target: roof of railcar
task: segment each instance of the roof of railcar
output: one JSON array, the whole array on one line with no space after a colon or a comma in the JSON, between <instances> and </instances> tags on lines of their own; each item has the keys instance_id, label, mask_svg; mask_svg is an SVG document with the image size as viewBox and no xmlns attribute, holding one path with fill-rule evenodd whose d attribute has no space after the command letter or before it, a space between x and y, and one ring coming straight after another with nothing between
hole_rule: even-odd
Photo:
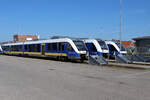
<instances>
[{"instance_id":1,"label":"roof of railcar","mask_svg":"<svg viewBox=\"0 0 150 100\"><path fill-rule=\"evenodd\" d=\"M6 46L17 45L30 44L37 44L44 43L57 42L68 42L72 40L75 41L73 40L78 40L76 39L64 38L60 38L58 39L49 39L43 40L29 41L24 42L10 43L4 44L1 46Z\"/></svg>"}]
</instances>

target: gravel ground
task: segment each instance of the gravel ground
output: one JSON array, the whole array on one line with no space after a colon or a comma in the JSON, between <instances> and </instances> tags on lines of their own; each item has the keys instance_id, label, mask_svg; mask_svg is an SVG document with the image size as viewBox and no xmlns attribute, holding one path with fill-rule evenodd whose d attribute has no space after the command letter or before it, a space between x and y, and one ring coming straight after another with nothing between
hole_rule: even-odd
<instances>
[{"instance_id":1,"label":"gravel ground","mask_svg":"<svg viewBox=\"0 0 150 100\"><path fill-rule=\"evenodd\" d=\"M49 60L32 58L28 58L11 56L5 56L1 55L0 58L0 100L150 100L150 70L141 70L122 68L115 67L99 66L95 66L86 64L78 63L64 62Z\"/></svg>"}]
</instances>

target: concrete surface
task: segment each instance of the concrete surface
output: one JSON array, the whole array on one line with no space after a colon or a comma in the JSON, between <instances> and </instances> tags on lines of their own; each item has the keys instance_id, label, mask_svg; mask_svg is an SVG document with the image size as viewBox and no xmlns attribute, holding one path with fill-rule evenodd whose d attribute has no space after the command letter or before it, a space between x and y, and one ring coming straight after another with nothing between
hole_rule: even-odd
<instances>
[{"instance_id":1,"label":"concrete surface","mask_svg":"<svg viewBox=\"0 0 150 100\"><path fill-rule=\"evenodd\" d=\"M119 63L115 63L109 62L109 65L107 66L114 66L123 67L137 69L146 69L150 70L150 65L146 65L145 61L144 63L143 61L143 65L138 63L137 65L137 63L133 64L129 64ZM145 64L145 65L144 66L144 64Z\"/></svg>"},{"instance_id":2,"label":"concrete surface","mask_svg":"<svg viewBox=\"0 0 150 100\"><path fill-rule=\"evenodd\" d=\"M150 70L138 70L122 68L114 67L107 67L95 66L84 64L79 63L63 62L47 60L42 59L28 58L9 56L0 56L0 100L150 100Z\"/></svg>"}]
</instances>

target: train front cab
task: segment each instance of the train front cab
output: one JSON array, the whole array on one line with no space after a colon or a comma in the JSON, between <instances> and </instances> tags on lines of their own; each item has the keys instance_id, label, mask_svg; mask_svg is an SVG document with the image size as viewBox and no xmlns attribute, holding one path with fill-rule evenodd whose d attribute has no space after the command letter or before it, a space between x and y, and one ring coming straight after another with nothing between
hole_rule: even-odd
<instances>
[{"instance_id":1,"label":"train front cab","mask_svg":"<svg viewBox=\"0 0 150 100\"><path fill-rule=\"evenodd\" d=\"M108 52L108 48L104 41L100 40L99 41L95 39L91 39L93 40L85 40L85 43L89 53L89 55L96 55L100 56L107 57Z\"/></svg>"},{"instance_id":2,"label":"train front cab","mask_svg":"<svg viewBox=\"0 0 150 100\"><path fill-rule=\"evenodd\" d=\"M76 57L81 59L81 61L88 59L86 58L87 52L86 46L85 45L83 41L79 40L73 40L72 48L74 48L73 53L75 50L76 54L75 53ZM68 54L70 51L71 50L68 50ZM75 45L75 46L74 47L74 45ZM69 47L68 46L68 48L69 48Z\"/></svg>"},{"instance_id":3,"label":"train front cab","mask_svg":"<svg viewBox=\"0 0 150 100\"><path fill-rule=\"evenodd\" d=\"M86 46L88 50L90 56L91 55L97 55L102 56L103 55L102 52L98 52L98 51L94 44L92 43L86 43Z\"/></svg>"},{"instance_id":4,"label":"train front cab","mask_svg":"<svg viewBox=\"0 0 150 100\"><path fill-rule=\"evenodd\" d=\"M118 43L116 43L112 41L106 41L107 46L108 44L109 52L110 56L113 57L116 55L117 55L121 54L126 55L127 53L126 49L121 45L121 51L120 48L120 44Z\"/></svg>"}]
</instances>

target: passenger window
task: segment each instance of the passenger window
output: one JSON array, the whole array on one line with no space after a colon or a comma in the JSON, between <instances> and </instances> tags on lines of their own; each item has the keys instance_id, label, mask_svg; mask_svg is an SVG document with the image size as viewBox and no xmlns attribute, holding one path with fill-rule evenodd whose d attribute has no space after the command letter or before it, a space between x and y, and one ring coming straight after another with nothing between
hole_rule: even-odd
<instances>
[{"instance_id":1,"label":"passenger window","mask_svg":"<svg viewBox=\"0 0 150 100\"><path fill-rule=\"evenodd\" d=\"M51 43L48 43L47 46L48 51L49 51L53 50L51 48Z\"/></svg>"},{"instance_id":2,"label":"passenger window","mask_svg":"<svg viewBox=\"0 0 150 100\"><path fill-rule=\"evenodd\" d=\"M40 52L41 51L41 47L40 44L37 44L37 52Z\"/></svg>"},{"instance_id":3,"label":"passenger window","mask_svg":"<svg viewBox=\"0 0 150 100\"><path fill-rule=\"evenodd\" d=\"M25 45L24 48L25 51L27 51L27 45Z\"/></svg>"},{"instance_id":4,"label":"passenger window","mask_svg":"<svg viewBox=\"0 0 150 100\"><path fill-rule=\"evenodd\" d=\"M23 50L23 46L21 45L18 46L18 51L22 51Z\"/></svg>"},{"instance_id":5,"label":"passenger window","mask_svg":"<svg viewBox=\"0 0 150 100\"><path fill-rule=\"evenodd\" d=\"M52 49L53 51L57 51L57 43L52 43Z\"/></svg>"},{"instance_id":6,"label":"passenger window","mask_svg":"<svg viewBox=\"0 0 150 100\"><path fill-rule=\"evenodd\" d=\"M32 45L31 51L34 52L36 51L36 46L37 45L33 44Z\"/></svg>"},{"instance_id":7,"label":"passenger window","mask_svg":"<svg viewBox=\"0 0 150 100\"><path fill-rule=\"evenodd\" d=\"M64 43L59 43L59 51L64 51Z\"/></svg>"},{"instance_id":8,"label":"passenger window","mask_svg":"<svg viewBox=\"0 0 150 100\"><path fill-rule=\"evenodd\" d=\"M29 52L33 51L31 49L31 45L29 45Z\"/></svg>"}]
</instances>

